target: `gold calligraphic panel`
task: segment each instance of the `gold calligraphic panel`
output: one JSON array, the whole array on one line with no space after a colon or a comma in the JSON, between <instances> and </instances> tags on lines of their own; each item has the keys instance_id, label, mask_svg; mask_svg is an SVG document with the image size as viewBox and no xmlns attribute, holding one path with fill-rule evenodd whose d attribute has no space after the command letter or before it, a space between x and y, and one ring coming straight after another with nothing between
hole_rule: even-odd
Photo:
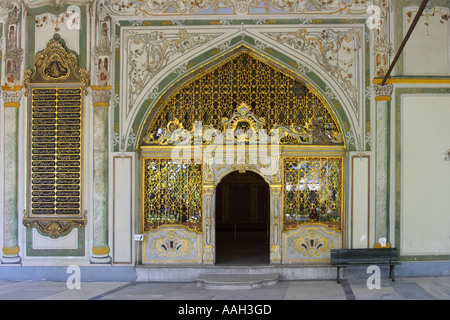
<instances>
[{"instance_id":1,"label":"gold calligraphic panel","mask_svg":"<svg viewBox=\"0 0 450 320\"><path fill-rule=\"evenodd\" d=\"M82 130L82 88L70 88L53 87L49 88L33 88L31 92L31 128L30 133L31 144L30 161L31 165L30 214L34 216L81 216L81 202Z\"/></svg>"},{"instance_id":2,"label":"gold calligraphic panel","mask_svg":"<svg viewBox=\"0 0 450 320\"><path fill-rule=\"evenodd\" d=\"M162 225L172 224L185 226L189 229L200 233L202 229L202 165L194 163L182 163L167 159L153 159L145 158L143 161L143 218L144 232L157 228Z\"/></svg>"},{"instance_id":3,"label":"gold calligraphic panel","mask_svg":"<svg viewBox=\"0 0 450 320\"><path fill-rule=\"evenodd\" d=\"M284 221L283 226L285 230L291 230L297 228L300 224L315 223L322 224L337 231L342 231L343 191L343 157L294 157L284 159L284 179L283 183L284 187L283 194L284 200L283 204L284 216Z\"/></svg>"}]
</instances>

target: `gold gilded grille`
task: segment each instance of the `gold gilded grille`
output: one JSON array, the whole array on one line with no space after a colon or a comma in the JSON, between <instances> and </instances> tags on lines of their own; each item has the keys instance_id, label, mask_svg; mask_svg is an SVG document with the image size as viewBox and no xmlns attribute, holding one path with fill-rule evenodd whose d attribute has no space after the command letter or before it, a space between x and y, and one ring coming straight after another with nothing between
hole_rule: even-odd
<instances>
[{"instance_id":1,"label":"gold gilded grille","mask_svg":"<svg viewBox=\"0 0 450 320\"><path fill-rule=\"evenodd\" d=\"M342 230L342 220L343 198L342 181L343 159L340 157L296 157L294 158L285 158L284 164L284 229L287 230L293 229L304 223L318 223L323 224L330 228L338 231Z\"/></svg>"},{"instance_id":2,"label":"gold gilded grille","mask_svg":"<svg viewBox=\"0 0 450 320\"><path fill-rule=\"evenodd\" d=\"M81 88L33 88L32 93L31 136L31 215L81 215L81 118L82 94Z\"/></svg>"},{"instance_id":3,"label":"gold gilded grille","mask_svg":"<svg viewBox=\"0 0 450 320\"><path fill-rule=\"evenodd\" d=\"M144 179L143 192L143 204L144 232L165 224L178 224L184 225L190 229L199 232L202 230L202 167L200 164L188 163L183 163L166 159L143 159L143 175Z\"/></svg>"},{"instance_id":4,"label":"gold gilded grille","mask_svg":"<svg viewBox=\"0 0 450 320\"><path fill-rule=\"evenodd\" d=\"M146 134L156 140L172 121L180 122L186 130L192 131L194 127L194 122L199 121L205 126L211 126L220 130L224 130L222 119L230 117L242 103L247 104L258 119L263 118L265 122L265 129L269 132L277 126L285 126L295 132L311 135L318 128L326 135L330 144L343 144L342 134L335 118L326 103L312 90L299 81L273 67L250 52L244 52L232 57L183 86L170 96L162 108ZM318 143L316 139L309 139L314 143Z\"/></svg>"}]
</instances>

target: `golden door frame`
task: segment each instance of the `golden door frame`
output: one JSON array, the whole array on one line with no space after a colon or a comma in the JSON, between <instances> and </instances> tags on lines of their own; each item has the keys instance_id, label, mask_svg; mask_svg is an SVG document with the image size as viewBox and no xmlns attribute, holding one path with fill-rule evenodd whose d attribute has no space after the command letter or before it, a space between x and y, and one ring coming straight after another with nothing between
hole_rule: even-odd
<instances>
[{"instance_id":1,"label":"golden door frame","mask_svg":"<svg viewBox=\"0 0 450 320\"><path fill-rule=\"evenodd\" d=\"M276 174L267 175L262 165L249 163L248 159L253 155L258 152L257 148L246 148L247 156L245 163L217 164L211 164L207 158L202 158L202 224L201 231L192 230L181 224L163 224L157 228L145 232L142 250L142 263L173 264L197 264L214 265L216 261L216 222L215 218L216 198L216 187L225 176L232 172L238 171L242 172L252 171L261 176L269 187L270 206L269 213L269 230L270 264L273 265L299 262L304 261L327 261L326 257L316 257L317 259L290 258L287 253L287 244L290 239L290 233L303 229L306 231L316 229L336 238L332 241L328 240L329 247L342 247L342 236L344 231L345 221L344 210L345 206L343 198L341 205L341 230L332 230L322 223L305 223L298 228L287 232L283 230L284 217L283 204L283 159L300 156L313 158L322 157L333 157L342 158L341 186L343 195L345 193L344 184L346 150L342 147L318 146L290 146L283 149L277 157L271 158L278 163ZM141 173L143 178L145 159L151 158L156 159L170 159L173 147L167 146L142 147L140 151ZM181 241L189 242L191 246L185 246L178 253L174 250L164 249L157 247L173 238L175 234ZM143 182L141 178L140 224L141 232L143 232L144 218L144 203L145 199Z\"/></svg>"}]
</instances>

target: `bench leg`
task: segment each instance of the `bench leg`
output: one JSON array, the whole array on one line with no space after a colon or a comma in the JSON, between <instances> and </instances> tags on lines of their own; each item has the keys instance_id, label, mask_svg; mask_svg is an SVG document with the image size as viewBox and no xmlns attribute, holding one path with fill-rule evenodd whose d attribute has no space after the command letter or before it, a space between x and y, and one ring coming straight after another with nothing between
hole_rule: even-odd
<instances>
[{"instance_id":1,"label":"bench leg","mask_svg":"<svg viewBox=\"0 0 450 320\"><path fill-rule=\"evenodd\" d=\"M340 283L340 267L337 267L337 283Z\"/></svg>"},{"instance_id":2,"label":"bench leg","mask_svg":"<svg viewBox=\"0 0 450 320\"><path fill-rule=\"evenodd\" d=\"M394 269L395 265L390 265L390 269L389 278L392 279L392 282L395 282L394 274L393 270L394 272Z\"/></svg>"}]
</instances>

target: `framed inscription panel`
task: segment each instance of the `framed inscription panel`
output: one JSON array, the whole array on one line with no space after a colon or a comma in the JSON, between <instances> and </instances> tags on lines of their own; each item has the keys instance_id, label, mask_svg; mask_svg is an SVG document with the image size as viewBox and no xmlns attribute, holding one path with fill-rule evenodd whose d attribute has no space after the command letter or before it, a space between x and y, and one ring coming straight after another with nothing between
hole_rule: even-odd
<instances>
[{"instance_id":1,"label":"framed inscription panel","mask_svg":"<svg viewBox=\"0 0 450 320\"><path fill-rule=\"evenodd\" d=\"M66 85L47 85L30 85L29 92L29 141L28 170L29 174L28 207L26 214L27 221L31 221L43 232L53 237L59 236L69 231L75 225L85 225L85 216L83 212L82 192L83 154L82 150L83 140L82 125L83 91L82 86Z\"/></svg>"},{"instance_id":2,"label":"framed inscription panel","mask_svg":"<svg viewBox=\"0 0 450 320\"><path fill-rule=\"evenodd\" d=\"M37 227L39 232L54 238L67 234L74 226L82 227L86 226L86 215L84 211L82 187L83 179L83 114L84 96L87 83L85 69L78 69L76 56L71 53L67 53L64 47L57 41L51 40L42 54L36 55L34 69L27 72L25 81L28 100L28 183L27 208L24 213L23 223L28 227Z\"/></svg>"}]
</instances>

